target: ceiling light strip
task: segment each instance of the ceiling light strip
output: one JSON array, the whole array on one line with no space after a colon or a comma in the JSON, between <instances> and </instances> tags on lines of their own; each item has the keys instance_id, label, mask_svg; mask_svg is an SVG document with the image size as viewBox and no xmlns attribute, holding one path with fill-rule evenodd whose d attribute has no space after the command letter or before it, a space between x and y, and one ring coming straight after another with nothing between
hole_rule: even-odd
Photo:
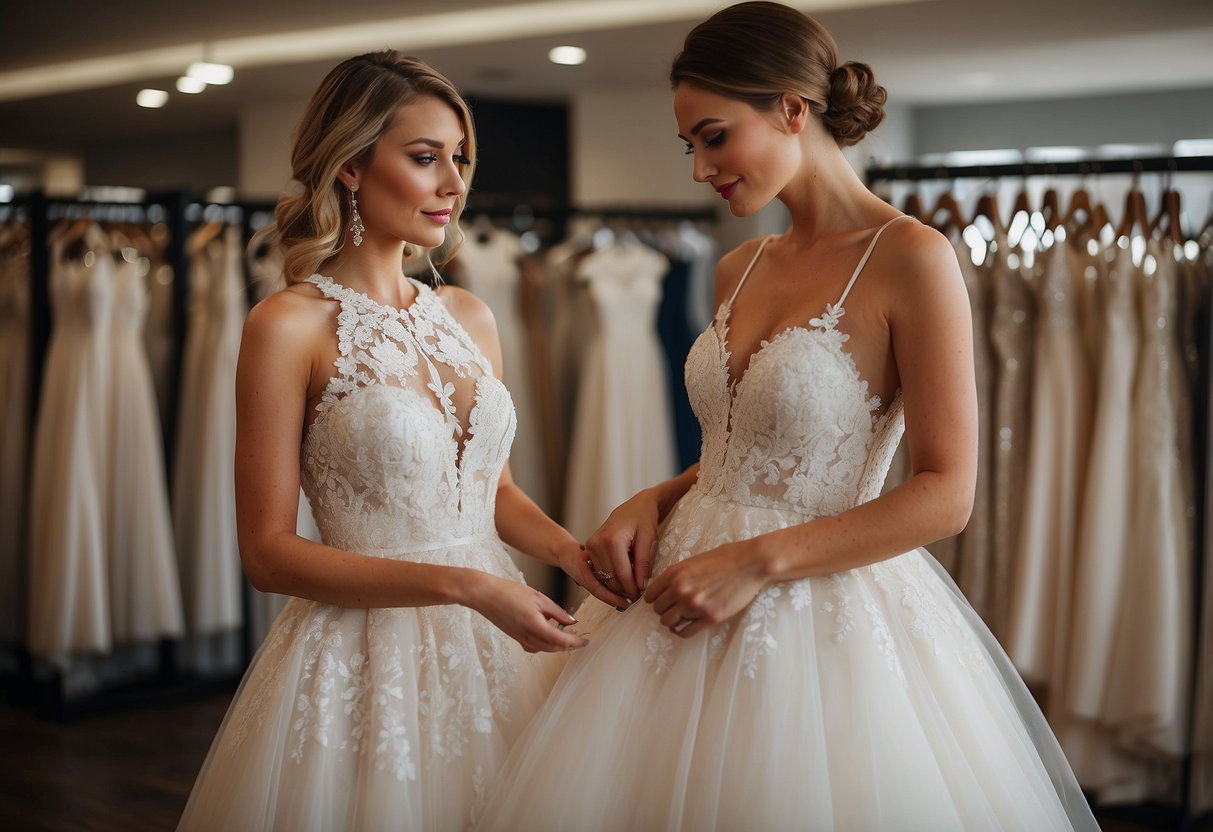
<instances>
[{"instance_id":1,"label":"ceiling light strip","mask_svg":"<svg viewBox=\"0 0 1213 832\"><path fill-rule=\"evenodd\" d=\"M720 0L665 0L659 4L649 0L553 0L549 2L518 3L259 36L232 38L0 72L0 101L24 99L174 75L205 52L209 59L239 68L296 63L342 57L388 46L404 50L419 50L579 32L618 29L696 19L713 13L721 7ZM922 0L817 0L789 4L810 11L917 2Z\"/></svg>"}]
</instances>

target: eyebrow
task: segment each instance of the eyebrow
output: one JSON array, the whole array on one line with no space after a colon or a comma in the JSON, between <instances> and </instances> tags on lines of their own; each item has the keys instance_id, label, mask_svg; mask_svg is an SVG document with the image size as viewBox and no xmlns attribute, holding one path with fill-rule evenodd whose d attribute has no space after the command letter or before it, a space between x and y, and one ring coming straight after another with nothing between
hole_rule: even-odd
<instances>
[{"instance_id":1,"label":"eyebrow","mask_svg":"<svg viewBox=\"0 0 1213 832\"><path fill-rule=\"evenodd\" d=\"M705 126L716 123L720 123L724 119L714 118L705 118L698 122L695 126L691 128L690 132L692 136L696 136ZM686 141L686 137L679 133L677 137Z\"/></svg>"},{"instance_id":2,"label":"eyebrow","mask_svg":"<svg viewBox=\"0 0 1213 832\"><path fill-rule=\"evenodd\" d=\"M443 149L446 145L442 142L435 139L421 137L406 143L406 146L421 144L429 146L438 149ZM466 143L466 139L462 139L454 146L459 147Z\"/></svg>"}]
</instances>

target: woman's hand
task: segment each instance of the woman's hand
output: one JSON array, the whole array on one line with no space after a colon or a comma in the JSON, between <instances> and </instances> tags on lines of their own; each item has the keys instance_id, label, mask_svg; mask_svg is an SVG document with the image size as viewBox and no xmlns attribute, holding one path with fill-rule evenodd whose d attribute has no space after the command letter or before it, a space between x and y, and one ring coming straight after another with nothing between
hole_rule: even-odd
<instances>
[{"instance_id":1,"label":"woman's hand","mask_svg":"<svg viewBox=\"0 0 1213 832\"><path fill-rule=\"evenodd\" d=\"M599 600L621 610L629 605L630 601L613 591L595 576L595 569L584 546L578 544L570 538L569 542L557 551L557 563L563 571L579 585Z\"/></svg>"},{"instance_id":2,"label":"woman's hand","mask_svg":"<svg viewBox=\"0 0 1213 832\"><path fill-rule=\"evenodd\" d=\"M558 629L548 619L567 626L577 623L575 619L544 594L522 583L479 572L470 590L466 605L478 612L508 635L518 641L527 652L558 652L587 646L588 641L582 637Z\"/></svg>"},{"instance_id":3,"label":"woman's hand","mask_svg":"<svg viewBox=\"0 0 1213 832\"><path fill-rule=\"evenodd\" d=\"M753 541L741 541L727 544L683 560L664 571L649 585L643 596L661 618L661 623L677 635L688 638L707 628L733 618L747 607L768 582L762 563L755 554Z\"/></svg>"},{"instance_id":4,"label":"woman's hand","mask_svg":"<svg viewBox=\"0 0 1213 832\"><path fill-rule=\"evenodd\" d=\"M611 591L626 598L630 602L639 598L644 591L651 573L654 547L659 523L659 499L654 489L644 489L617 507L586 543L595 579Z\"/></svg>"}]
</instances>

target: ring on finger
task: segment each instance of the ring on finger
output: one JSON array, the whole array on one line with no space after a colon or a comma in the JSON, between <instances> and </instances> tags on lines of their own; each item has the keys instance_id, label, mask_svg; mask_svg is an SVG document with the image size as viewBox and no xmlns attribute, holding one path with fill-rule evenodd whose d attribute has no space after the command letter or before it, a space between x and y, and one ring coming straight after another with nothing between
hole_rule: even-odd
<instances>
[{"instance_id":1,"label":"ring on finger","mask_svg":"<svg viewBox=\"0 0 1213 832\"><path fill-rule=\"evenodd\" d=\"M587 558L586 560L586 564L592 571L594 575L599 581L604 583L614 578L615 577L614 573L598 569L591 559Z\"/></svg>"},{"instance_id":2,"label":"ring on finger","mask_svg":"<svg viewBox=\"0 0 1213 832\"><path fill-rule=\"evenodd\" d=\"M681 617L671 628L673 632L680 633L692 624L697 619L685 617Z\"/></svg>"}]
</instances>

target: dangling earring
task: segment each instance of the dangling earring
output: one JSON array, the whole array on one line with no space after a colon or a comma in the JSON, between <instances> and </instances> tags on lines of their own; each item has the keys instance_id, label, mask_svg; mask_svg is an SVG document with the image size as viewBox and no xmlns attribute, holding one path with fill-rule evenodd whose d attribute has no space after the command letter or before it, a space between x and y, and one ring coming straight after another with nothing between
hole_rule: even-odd
<instances>
[{"instance_id":1,"label":"dangling earring","mask_svg":"<svg viewBox=\"0 0 1213 832\"><path fill-rule=\"evenodd\" d=\"M352 220L350 230L353 235L353 242L356 247L361 246L363 239L362 235L365 230L363 223L358 210L355 192L355 189L351 189L350 192L352 208Z\"/></svg>"}]
</instances>

